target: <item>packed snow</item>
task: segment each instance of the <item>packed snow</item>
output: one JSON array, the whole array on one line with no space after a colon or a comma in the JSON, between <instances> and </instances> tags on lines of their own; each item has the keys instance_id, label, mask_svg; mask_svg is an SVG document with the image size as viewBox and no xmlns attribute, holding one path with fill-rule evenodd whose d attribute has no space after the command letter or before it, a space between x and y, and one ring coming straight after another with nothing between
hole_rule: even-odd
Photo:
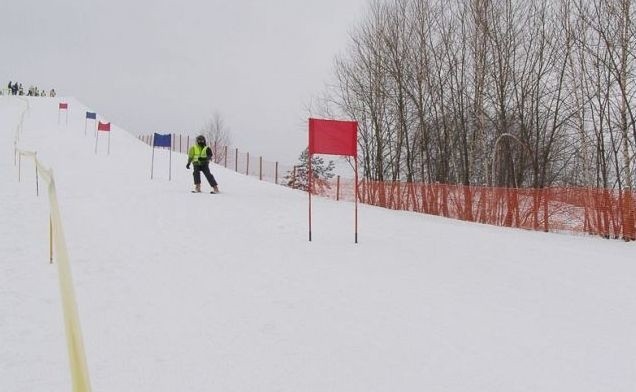
<instances>
[{"instance_id":1,"label":"packed snow","mask_svg":"<svg viewBox=\"0 0 636 392\"><path fill-rule=\"evenodd\" d=\"M211 165L222 194L191 194L192 178L184 155L172 154L172 181L168 180L168 151L155 151L154 180L150 179L152 149L113 123L108 155L106 133L100 133L95 154L95 131L90 122L85 136L85 112L92 109L72 98L24 98L0 96L0 392L70 391L71 384L57 272L49 260L49 207L45 188L40 181L38 198L33 161L20 159L20 182L14 158L14 132L29 101L18 148L37 152L38 160L54 170L93 391L343 391L535 392L632 391L636 390L636 249L633 243L589 237L523 231L456 221L420 214L359 205L359 244L354 243L354 204L313 197L312 243L308 241L308 195ZM58 123L58 102L69 102L68 126L63 112Z\"/></svg>"}]
</instances>

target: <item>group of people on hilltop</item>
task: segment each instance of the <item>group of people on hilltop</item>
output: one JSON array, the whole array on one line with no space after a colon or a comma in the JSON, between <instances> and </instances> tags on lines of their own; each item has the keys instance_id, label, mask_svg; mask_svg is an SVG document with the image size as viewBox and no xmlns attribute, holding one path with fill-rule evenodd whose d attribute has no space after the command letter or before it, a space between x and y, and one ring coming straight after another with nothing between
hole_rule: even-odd
<instances>
[{"instance_id":1,"label":"group of people on hilltop","mask_svg":"<svg viewBox=\"0 0 636 392\"><path fill-rule=\"evenodd\" d=\"M35 86L30 86L25 96L55 97L56 93L54 89L51 89L48 94L44 89L40 89ZM22 83L14 82L9 81L7 87L8 95L17 95L21 96L25 95ZM0 94L3 92L0 90Z\"/></svg>"}]
</instances>

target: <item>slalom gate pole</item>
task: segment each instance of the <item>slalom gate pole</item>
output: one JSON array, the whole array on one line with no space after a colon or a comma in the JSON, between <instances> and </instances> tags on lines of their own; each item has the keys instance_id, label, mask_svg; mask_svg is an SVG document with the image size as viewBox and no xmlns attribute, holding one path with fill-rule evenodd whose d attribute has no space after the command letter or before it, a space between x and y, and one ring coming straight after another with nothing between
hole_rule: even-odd
<instances>
[{"instance_id":1,"label":"slalom gate pole","mask_svg":"<svg viewBox=\"0 0 636 392\"><path fill-rule=\"evenodd\" d=\"M312 159L312 155L310 152L308 155L309 159L308 160L308 183L309 211L308 218L309 238L309 242L313 241L312 240L312 200L311 196L312 192L312 167L311 163Z\"/></svg>"},{"instance_id":2,"label":"slalom gate pole","mask_svg":"<svg viewBox=\"0 0 636 392\"><path fill-rule=\"evenodd\" d=\"M357 155L355 158L355 242L357 245L358 241L358 164Z\"/></svg>"},{"instance_id":3,"label":"slalom gate pole","mask_svg":"<svg viewBox=\"0 0 636 392\"><path fill-rule=\"evenodd\" d=\"M152 152L151 169L151 179L153 179L154 165L154 158L155 148L153 144L152 148Z\"/></svg>"}]
</instances>

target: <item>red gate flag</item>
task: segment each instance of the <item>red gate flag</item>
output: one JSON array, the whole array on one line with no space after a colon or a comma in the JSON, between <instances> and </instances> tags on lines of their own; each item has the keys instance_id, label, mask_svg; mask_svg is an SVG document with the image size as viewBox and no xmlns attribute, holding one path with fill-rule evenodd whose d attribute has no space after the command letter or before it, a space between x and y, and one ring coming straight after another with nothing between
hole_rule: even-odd
<instances>
[{"instance_id":1,"label":"red gate flag","mask_svg":"<svg viewBox=\"0 0 636 392\"><path fill-rule=\"evenodd\" d=\"M64 109L68 109L68 103L59 103L59 110Z\"/></svg>"},{"instance_id":2,"label":"red gate flag","mask_svg":"<svg viewBox=\"0 0 636 392\"><path fill-rule=\"evenodd\" d=\"M309 154L329 154L334 155L357 156L357 121L344 121L315 119L309 118Z\"/></svg>"},{"instance_id":3,"label":"red gate flag","mask_svg":"<svg viewBox=\"0 0 636 392\"><path fill-rule=\"evenodd\" d=\"M308 178L309 214L308 218L309 234L309 241L312 242L312 208L311 197L313 190L312 158L313 154L323 154L353 156L355 163L355 226L354 230L355 234L355 243L358 242L358 177L357 150L357 121L346 121L315 119L309 117Z\"/></svg>"},{"instance_id":4,"label":"red gate flag","mask_svg":"<svg viewBox=\"0 0 636 392\"><path fill-rule=\"evenodd\" d=\"M99 122L98 123L98 131L110 131L110 124L109 122L105 123L102 123L101 121Z\"/></svg>"}]
</instances>

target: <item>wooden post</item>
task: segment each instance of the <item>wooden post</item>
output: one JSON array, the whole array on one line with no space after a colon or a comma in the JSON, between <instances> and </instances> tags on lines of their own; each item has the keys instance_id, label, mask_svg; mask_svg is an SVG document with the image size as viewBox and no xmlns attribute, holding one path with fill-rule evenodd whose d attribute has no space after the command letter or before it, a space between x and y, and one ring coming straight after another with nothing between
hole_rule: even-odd
<instances>
[{"instance_id":1,"label":"wooden post","mask_svg":"<svg viewBox=\"0 0 636 392\"><path fill-rule=\"evenodd\" d=\"M50 264L54 263L53 262L53 238L52 240L53 234L52 222L52 218L50 215L50 223L49 227L50 237L50 260Z\"/></svg>"},{"instance_id":2,"label":"wooden post","mask_svg":"<svg viewBox=\"0 0 636 392\"><path fill-rule=\"evenodd\" d=\"M235 172L238 172L238 148L236 148L235 151Z\"/></svg>"},{"instance_id":3,"label":"wooden post","mask_svg":"<svg viewBox=\"0 0 636 392\"><path fill-rule=\"evenodd\" d=\"M259 180L263 181L261 180L263 179L262 172L262 156L260 156L259 159Z\"/></svg>"},{"instance_id":4,"label":"wooden post","mask_svg":"<svg viewBox=\"0 0 636 392\"><path fill-rule=\"evenodd\" d=\"M250 159L249 156L249 152L247 152L246 155L246 175L249 175L249 163Z\"/></svg>"},{"instance_id":5,"label":"wooden post","mask_svg":"<svg viewBox=\"0 0 636 392\"><path fill-rule=\"evenodd\" d=\"M278 161L276 161L275 164L275 184L278 184Z\"/></svg>"},{"instance_id":6,"label":"wooden post","mask_svg":"<svg viewBox=\"0 0 636 392\"><path fill-rule=\"evenodd\" d=\"M340 175L337 176L336 196L336 200L339 201L340 187Z\"/></svg>"}]
</instances>

